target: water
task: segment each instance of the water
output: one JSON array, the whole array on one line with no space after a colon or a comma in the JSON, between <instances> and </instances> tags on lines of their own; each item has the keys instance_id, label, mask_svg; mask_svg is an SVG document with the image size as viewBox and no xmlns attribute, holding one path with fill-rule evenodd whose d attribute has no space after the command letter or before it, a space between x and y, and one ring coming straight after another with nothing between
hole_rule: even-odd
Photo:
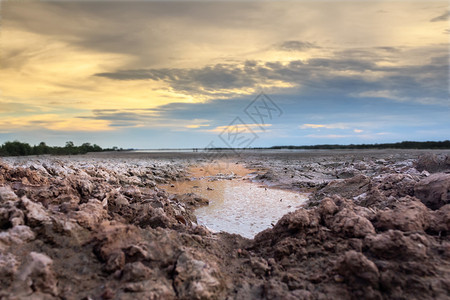
<instances>
[{"instance_id":1,"label":"water","mask_svg":"<svg viewBox=\"0 0 450 300\"><path fill-rule=\"evenodd\" d=\"M284 190L274 189L252 182L251 178L255 175L254 170L249 170L240 165L228 165L226 170L209 166L191 169L191 174L195 180L179 183L172 187L163 187L172 193L193 193L210 200L210 204L194 210L199 224L204 225L213 231L224 231L238 234L251 239L259 232L271 227L285 214L299 208L307 200L307 194ZM231 178L215 180L219 178Z\"/></svg>"},{"instance_id":2,"label":"water","mask_svg":"<svg viewBox=\"0 0 450 300\"><path fill-rule=\"evenodd\" d=\"M241 152L270 153L278 153L301 152L305 152L326 151L330 150L325 150L319 149L315 150L303 149L268 149L270 148L264 149L238 149L236 150L232 149L228 149L212 150L208 148L185 148L181 149L173 148L171 149L137 149L129 150L130 152L139 153L182 153L205 152L209 153L213 152L222 153L234 153L237 151Z\"/></svg>"}]
</instances>

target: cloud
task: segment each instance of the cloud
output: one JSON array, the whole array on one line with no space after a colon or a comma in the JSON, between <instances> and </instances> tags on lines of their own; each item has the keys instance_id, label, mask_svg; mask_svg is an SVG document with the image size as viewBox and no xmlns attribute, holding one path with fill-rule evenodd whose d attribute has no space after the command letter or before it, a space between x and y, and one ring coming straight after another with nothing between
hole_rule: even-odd
<instances>
[{"instance_id":1,"label":"cloud","mask_svg":"<svg viewBox=\"0 0 450 300\"><path fill-rule=\"evenodd\" d=\"M152 69L120 70L112 72L98 73L94 76L123 81L137 81L148 80L167 83L175 92L188 95L194 95L203 99L218 98L227 98L242 94L252 94L263 86L270 89L289 90L295 89L299 92L327 90L332 93L339 92L350 96L387 98L397 101L415 101L423 104L423 98L436 99L433 103L438 104L447 102L448 62L448 54L444 46L439 46L433 49L407 49L400 50L390 47L380 47L364 49L357 49L337 52L331 57L320 57L286 62L274 61L245 61L241 63L223 63L197 68L174 68ZM420 64L398 63L402 56L419 56L428 50L428 60L420 60Z\"/></svg>"},{"instance_id":2,"label":"cloud","mask_svg":"<svg viewBox=\"0 0 450 300\"><path fill-rule=\"evenodd\" d=\"M313 48L319 48L319 47L312 43L308 42L298 41L293 40L291 41L286 41L282 43L278 46L278 49L284 51L304 51Z\"/></svg>"},{"instance_id":3,"label":"cloud","mask_svg":"<svg viewBox=\"0 0 450 300\"><path fill-rule=\"evenodd\" d=\"M211 125L207 124L192 124L190 125L186 125L185 128L192 129L196 129L202 127L208 127Z\"/></svg>"},{"instance_id":4,"label":"cloud","mask_svg":"<svg viewBox=\"0 0 450 300\"><path fill-rule=\"evenodd\" d=\"M349 135L345 135L331 134L320 135L314 134L310 134L305 136L305 137L319 139L334 139L345 138L349 137Z\"/></svg>"},{"instance_id":5,"label":"cloud","mask_svg":"<svg viewBox=\"0 0 450 300\"><path fill-rule=\"evenodd\" d=\"M356 133L361 133L365 130L357 129L352 130Z\"/></svg>"},{"instance_id":6,"label":"cloud","mask_svg":"<svg viewBox=\"0 0 450 300\"><path fill-rule=\"evenodd\" d=\"M300 129L319 129L323 128L328 129L344 129L348 128L348 125L346 124L340 123L337 123L333 124L304 124L299 126Z\"/></svg>"},{"instance_id":7,"label":"cloud","mask_svg":"<svg viewBox=\"0 0 450 300\"><path fill-rule=\"evenodd\" d=\"M450 11L447 11L441 15L438 16L431 19L430 22L434 22L447 21L449 19L450 15Z\"/></svg>"},{"instance_id":8,"label":"cloud","mask_svg":"<svg viewBox=\"0 0 450 300\"><path fill-rule=\"evenodd\" d=\"M28 130L45 129L54 131L71 132L99 132L108 131L112 130L107 121L99 120L86 120L80 123L80 120L69 115L59 114L37 114L33 115L23 116L1 117L0 121L0 128L6 131L13 132L19 130Z\"/></svg>"},{"instance_id":9,"label":"cloud","mask_svg":"<svg viewBox=\"0 0 450 300\"><path fill-rule=\"evenodd\" d=\"M273 125L271 124L235 124L231 125L228 125L218 126L212 129L204 130L201 131L208 132L219 133L231 131L245 132L249 132L258 133L262 132L266 133L268 131L266 130L262 131L261 127L270 127Z\"/></svg>"},{"instance_id":10,"label":"cloud","mask_svg":"<svg viewBox=\"0 0 450 300\"><path fill-rule=\"evenodd\" d=\"M189 118L188 120L184 119L180 119L174 115L165 114L163 108L159 109L150 108L146 109L110 109L94 110L88 115L82 115L75 117L84 120L89 120L104 121L106 125L112 128L116 127L137 128L167 128L176 131L183 131L212 126L208 123L212 121L207 119Z\"/></svg>"}]
</instances>

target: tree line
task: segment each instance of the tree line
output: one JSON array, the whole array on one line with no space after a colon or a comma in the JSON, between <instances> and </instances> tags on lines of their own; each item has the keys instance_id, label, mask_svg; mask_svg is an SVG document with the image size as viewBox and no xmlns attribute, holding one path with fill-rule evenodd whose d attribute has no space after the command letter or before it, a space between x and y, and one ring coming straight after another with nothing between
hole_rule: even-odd
<instances>
[{"instance_id":1,"label":"tree line","mask_svg":"<svg viewBox=\"0 0 450 300\"><path fill-rule=\"evenodd\" d=\"M318 145L304 146L274 146L269 149L312 149L310 150L319 149L369 149L450 149L450 140L446 140L444 141L426 141L422 142L410 141L406 141L395 143L368 144L351 144L347 145L331 144Z\"/></svg>"},{"instance_id":2,"label":"tree line","mask_svg":"<svg viewBox=\"0 0 450 300\"><path fill-rule=\"evenodd\" d=\"M103 149L99 146L95 144L88 143L84 143L79 146L74 145L74 143L70 141L66 143L64 147L54 146L49 146L44 142L42 142L37 145L31 146L30 144L17 141L8 141L1 145L0 146L0 156L16 156L39 155L49 154L54 155L70 155L85 154L89 152L116 151L123 150L116 147Z\"/></svg>"}]
</instances>

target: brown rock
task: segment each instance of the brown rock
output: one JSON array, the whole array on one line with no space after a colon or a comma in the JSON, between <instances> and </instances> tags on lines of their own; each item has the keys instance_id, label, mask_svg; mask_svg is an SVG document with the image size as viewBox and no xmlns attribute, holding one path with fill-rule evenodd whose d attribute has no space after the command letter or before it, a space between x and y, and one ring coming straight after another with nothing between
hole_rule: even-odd
<instances>
[{"instance_id":1,"label":"brown rock","mask_svg":"<svg viewBox=\"0 0 450 300\"><path fill-rule=\"evenodd\" d=\"M427 247L423 243L415 241L410 237L404 235L401 231L395 230L389 230L380 234L372 234L367 236L364 240L364 248L374 255L381 258L390 259L410 260L419 259L427 258Z\"/></svg>"},{"instance_id":2,"label":"brown rock","mask_svg":"<svg viewBox=\"0 0 450 300\"><path fill-rule=\"evenodd\" d=\"M19 225L23 225L24 223L24 215L23 211L18 209L15 204L14 202L8 202L3 204L0 208L0 229L6 229Z\"/></svg>"},{"instance_id":3,"label":"brown rock","mask_svg":"<svg viewBox=\"0 0 450 300\"><path fill-rule=\"evenodd\" d=\"M17 272L20 264L17 260L15 255L11 254L12 253L8 253L4 255L0 255L0 280L7 283L8 284L10 284Z\"/></svg>"},{"instance_id":4,"label":"brown rock","mask_svg":"<svg viewBox=\"0 0 450 300\"><path fill-rule=\"evenodd\" d=\"M450 174L441 173L437 173L423 179L415 185L414 192L415 190L415 196L421 200L426 206L434 210L438 209L443 206L450 203Z\"/></svg>"},{"instance_id":5,"label":"brown rock","mask_svg":"<svg viewBox=\"0 0 450 300\"><path fill-rule=\"evenodd\" d=\"M430 218L427 207L417 199L410 196L403 198L395 205L393 209L387 209L378 213L376 225L377 229L385 230L392 229L397 229L403 231L424 231L429 227Z\"/></svg>"},{"instance_id":6,"label":"brown rock","mask_svg":"<svg viewBox=\"0 0 450 300\"><path fill-rule=\"evenodd\" d=\"M25 208L25 212L27 223L30 227L34 227L44 225L42 224L46 223L50 222L50 217L47 211L42 205L41 203L36 203L32 201L25 197L22 197L21 202L21 206Z\"/></svg>"},{"instance_id":7,"label":"brown rock","mask_svg":"<svg viewBox=\"0 0 450 300\"><path fill-rule=\"evenodd\" d=\"M379 281L379 273L378 269L375 264L371 261L364 255L361 253L352 250L345 252L343 259L339 262L337 267L338 273L342 275L347 283L353 286L360 286L369 285L373 287L378 287Z\"/></svg>"},{"instance_id":8,"label":"brown rock","mask_svg":"<svg viewBox=\"0 0 450 300\"><path fill-rule=\"evenodd\" d=\"M419 156L415 166L418 171L422 171L425 170L431 173L438 172L446 169L450 166L445 162L448 157L439 157L435 154L430 153L426 153Z\"/></svg>"},{"instance_id":9,"label":"brown rock","mask_svg":"<svg viewBox=\"0 0 450 300\"><path fill-rule=\"evenodd\" d=\"M145 266L145 265L138 261L139 262L130 263L126 264L124 268L123 269L123 273L122 280L129 282L136 282L145 280L149 278L152 274L152 270Z\"/></svg>"},{"instance_id":10,"label":"brown rock","mask_svg":"<svg viewBox=\"0 0 450 300\"><path fill-rule=\"evenodd\" d=\"M113 272L119 270L120 270L124 267L125 261L125 256L123 252L119 250L108 255L105 267L106 272Z\"/></svg>"},{"instance_id":11,"label":"brown rock","mask_svg":"<svg viewBox=\"0 0 450 300\"><path fill-rule=\"evenodd\" d=\"M53 260L43 253L31 252L28 257L27 261L22 265L21 269L18 274L18 280L28 286L34 291L39 291L57 296L57 281L53 272L52 268Z\"/></svg>"},{"instance_id":12,"label":"brown rock","mask_svg":"<svg viewBox=\"0 0 450 300\"><path fill-rule=\"evenodd\" d=\"M318 211L322 218L325 219L326 217L334 215L338 210L338 208L335 203L331 198L326 198L322 200L318 208Z\"/></svg>"},{"instance_id":13,"label":"brown rock","mask_svg":"<svg viewBox=\"0 0 450 300\"><path fill-rule=\"evenodd\" d=\"M350 199L368 191L370 180L366 175L359 174L348 179L342 180L334 180L330 182L318 193L320 199L320 195L324 196L339 195L342 197Z\"/></svg>"},{"instance_id":14,"label":"brown rock","mask_svg":"<svg viewBox=\"0 0 450 300\"><path fill-rule=\"evenodd\" d=\"M352 210L348 208L344 208L338 213L334 217L328 224L329 228L338 233L342 233L349 237L353 237L362 238L368 234L375 233L375 229L370 221L364 217L358 215Z\"/></svg>"},{"instance_id":15,"label":"brown rock","mask_svg":"<svg viewBox=\"0 0 450 300\"><path fill-rule=\"evenodd\" d=\"M290 213L289 213L284 216L280 219L276 225L276 227L285 227L290 231L295 231L300 230L310 225L311 221L309 212L307 210L303 209L299 209L294 212Z\"/></svg>"},{"instance_id":16,"label":"brown rock","mask_svg":"<svg viewBox=\"0 0 450 300\"><path fill-rule=\"evenodd\" d=\"M249 260L251 268L256 275L264 276L270 269L270 268L266 260L262 258L258 257L250 257L250 260Z\"/></svg>"},{"instance_id":17,"label":"brown rock","mask_svg":"<svg viewBox=\"0 0 450 300\"><path fill-rule=\"evenodd\" d=\"M194 259L190 254L183 252L179 257L176 264L175 272L174 287L176 289L178 297L185 299L220 299L223 291L224 287L220 280L219 281L220 273L213 266L202 261Z\"/></svg>"},{"instance_id":18,"label":"brown rock","mask_svg":"<svg viewBox=\"0 0 450 300\"><path fill-rule=\"evenodd\" d=\"M429 230L437 234L447 234L450 230L450 204L448 204L443 206L438 210L432 212L432 215L430 223Z\"/></svg>"},{"instance_id":19,"label":"brown rock","mask_svg":"<svg viewBox=\"0 0 450 300\"><path fill-rule=\"evenodd\" d=\"M209 205L209 200L205 198L199 196L193 193L188 193L181 195L177 195L175 199L186 204L190 206L197 207Z\"/></svg>"},{"instance_id":20,"label":"brown rock","mask_svg":"<svg viewBox=\"0 0 450 300\"><path fill-rule=\"evenodd\" d=\"M18 201L19 199L18 197L11 188L12 187L6 186L2 186L4 187L0 187L0 202L14 201Z\"/></svg>"},{"instance_id":21,"label":"brown rock","mask_svg":"<svg viewBox=\"0 0 450 300\"><path fill-rule=\"evenodd\" d=\"M87 203L81 204L78 211L71 212L70 215L73 218L83 227L90 229L95 228L101 221L107 217L107 212L104 208L102 202L95 199L90 199Z\"/></svg>"}]
</instances>

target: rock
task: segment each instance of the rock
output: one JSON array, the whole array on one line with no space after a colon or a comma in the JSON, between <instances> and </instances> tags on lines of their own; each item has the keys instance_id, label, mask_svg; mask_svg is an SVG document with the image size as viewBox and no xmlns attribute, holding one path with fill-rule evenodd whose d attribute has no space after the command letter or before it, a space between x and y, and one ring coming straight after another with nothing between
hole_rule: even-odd
<instances>
[{"instance_id":1,"label":"rock","mask_svg":"<svg viewBox=\"0 0 450 300\"><path fill-rule=\"evenodd\" d=\"M126 294L121 294L117 295L117 299L128 299L132 300L137 298L138 299L153 299L157 300L162 299L166 300L179 299L176 295L169 281L163 278L155 280L148 280L136 282L131 282L127 283L122 287Z\"/></svg>"},{"instance_id":2,"label":"rock","mask_svg":"<svg viewBox=\"0 0 450 300\"><path fill-rule=\"evenodd\" d=\"M294 212L285 215L280 219L276 225L276 227L285 227L290 231L295 231L300 230L310 225L311 221L309 212L307 210L303 209L299 209Z\"/></svg>"},{"instance_id":3,"label":"rock","mask_svg":"<svg viewBox=\"0 0 450 300\"><path fill-rule=\"evenodd\" d=\"M115 271L120 270L124 267L125 263L125 255L122 251L118 250L118 251L113 252L108 255L107 260L105 265L105 269L107 272L111 272L111 273Z\"/></svg>"},{"instance_id":4,"label":"rock","mask_svg":"<svg viewBox=\"0 0 450 300\"><path fill-rule=\"evenodd\" d=\"M358 174L353 177L346 179L334 180L328 183L324 188L319 191L318 195L320 199L327 196L331 196L336 194L342 197L347 198L352 198L357 196L363 193L368 191L370 180L366 175Z\"/></svg>"},{"instance_id":5,"label":"rock","mask_svg":"<svg viewBox=\"0 0 450 300\"><path fill-rule=\"evenodd\" d=\"M96 199L90 199L87 203L81 204L78 211L72 212L70 213L70 217L74 218L81 226L86 228L91 229L95 228L101 221L107 217L107 212L104 208L102 202Z\"/></svg>"},{"instance_id":6,"label":"rock","mask_svg":"<svg viewBox=\"0 0 450 300\"><path fill-rule=\"evenodd\" d=\"M417 199L410 196L403 198L397 203L396 203L392 209L387 209L379 212L377 216L376 228L381 230L396 229L403 231L425 231L429 227L430 219L427 207Z\"/></svg>"},{"instance_id":7,"label":"rock","mask_svg":"<svg viewBox=\"0 0 450 300\"><path fill-rule=\"evenodd\" d=\"M289 291L287 284L276 279L273 278L264 283L263 292L263 298L266 299L274 300L279 299L286 299L293 300L288 298L288 289Z\"/></svg>"},{"instance_id":8,"label":"rock","mask_svg":"<svg viewBox=\"0 0 450 300\"><path fill-rule=\"evenodd\" d=\"M352 167L348 168L344 168L337 171L336 177L339 179L345 179L353 177L357 174L358 174L358 170Z\"/></svg>"},{"instance_id":9,"label":"rock","mask_svg":"<svg viewBox=\"0 0 450 300\"><path fill-rule=\"evenodd\" d=\"M32 231L30 227L23 225L17 225L5 232L0 232L0 242L8 246L21 244L30 241L34 240L36 236L34 232Z\"/></svg>"},{"instance_id":10,"label":"rock","mask_svg":"<svg viewBox=\"0 0 450 300\"><path fill-rule=\"evenodd\" d=\"M360 294L363 299L382 299L381 293L378 290L380 282L380 274L376 265L363 254L352 250L349 251L345 252L344 256L337 264L337 272L343 276L346 283L354 290L359 291L355 294ZM336 294L335 290L332 294Z\"/></svg>"},{"instance_id":11,"label":"rock","mask_svg":"<svg viewBox=\"0 0 450 300\"><path fill-rule=\"evenodd\" d=\"M178 221L174 218L169 218L166 214L163 208L157 208L155 209L150 207L145 210L139 211L133 223L139 226L144 228L148 226L152 228L171 228L174 224L178 224Z\"/></svg>"},{"instance_id":12,"label":"rock","mask_svg":"<svg viewBox=\"0 0 450 300\"><path fill-rule=\"evenodd\" d=\"M152 276L152 270L140 262L138 261L139 262L130 263L126 264L123 270L123 274L122 279L123 280L127 282L137 282L145 280Z\"/></svg>"},{"instance_id":13,"label":"rock","mask_svg":"<svg viewBox=\"0 0 450 300\"><path fill-rule=\"evenodd\" d=\"M414 187L418 179L408 174L386 174L388 175L383 175L377 178L380 182L376 184L376 188L386 197L395 196L393 197L397 197L414 196Z\"/></svg>"},{"instance_id":14,"label":"rock","mask_svg":"<svg viewBox=\"0 0 450 300\"><path fill-rule=\"evenodd\" d=\"M338 263L337 269L338 273L342 275L347 283L352 286L362 286L369 285L375 288L377 288L379 284L379 277L380 275L378 269L375 264L371 261L364 255L361 253L351 250L345 253L343 258Z\"/></svg>"},{"instance_id":15,"label":"rock","mask_svg":"<svg viewBox=\"0 0 450 300\"><path fill-rule=\"evenodd\" d=\"M433 174L421 180L416 184L414 189L415 195L418 198L428 207L434 210L438 209L443 206L450 203L450 174L440 173L436 173L438 174Z\"/></svg>"},{"instance_id":16,"label":"rock","mask_svg":"<svg viewBox=\"0 0 450 300\"><path fill-rule=\"evenodd\" d=\"M429 153L424 154L420 155L415 165L416 169L419 171L423 171L425 170L431 173L433 173L445 170L449 168L450 166L447 162L449 157L447 156L442 156L440 157L435 154Z\"/></svg>"},{"instance_id":17,"label":"rock","mask_svg":"<svg viewBox=\"0 0 450 300\"><path fill-rule=\"evenodd\" d=\"M187 194L178 195L174 198L177 200L180 202L181 202L193 207L199 207L204 206L209 204L209 200L205 198L199 196L193 193L185 193Z\"/></svg>"},{"instance_id":18,"label":"rock","mask_svg":"<svg viewBox=\"0 0 450 300\"><path fill-rule=\"evenodd\" d=\"M99 226L97 234L95 237L96 243L95 241L94 252L100 261L107 262L110 256L115 255L114 253L120 252L130 247L140 241L139 230L134 226L128 226L121 224L111 224L108 222L102 222Z\"/></svg>"},{"instance_id":19,"label":"rock","mask_svg":"<svg viewBox=\"0 0 450 300\"><path fill-rule=\"evenodd\" d=\"M266 260L262 258L258 257L250 257L249 263L253 271L256 275L263 276L270 270L270 268Z\"/></svg>"},{"instance_id":20,"label":"rock","mask_svg":"<svg viewBox=\"0 0 450 300\"><path fill-rule=\"evenodd\" d=\"M2 186L4 187L0 187L0 202L14 201L18 201L19 199L18 197L11 188L12 187L6 186Z\"/></svg>"},{"instance_id":21,"label":"rock","mask_svg":"<svg viewBox=\"0 0 450 300\"><path fill-rule=\"evenodd\" d=\"M10 284L18 270L18 268L20 264L17 260L15 255L11 253L8 253L4 255L0 255L0 281L5 281L9 284Z\"/></svg>"},{"instance_id":22,"label":"rock","mask_svg":"<svg viewBox=\"0 0 450 300\"><path fill-rule=\"evenodd\" d=\"M266 181L273 181L276 177L276 176L273 171L269 170L263 174L259 174L255 176L256 181L257 180Z\"/></svg>"},{"instance_id":23,"label":"rock","mask_svg":"<svg viewBox=\"0 0 450 300\"><path fill-rule=\"evenodd\" d=\"M363 238L367 235L376 232L371 222L366 218L356 214L355 212L348 208L344 208L335 215L328 223L328 227L334 231L338 233L342 233L349 237Z\"/></svg>"},{"instance_id":24,"label":"rock","mask_svg":"<svg viewBox=\"0 0 450 300\"><path fill-rule=\"evenodd\" d=\"M313 293L310 292L310 291L302 289L298 289L291 292L292 299L307 300L313 300L314 298Z\"/></svg>"},{"instance_id":25,"label":"rock","mask_svg":"<svg viewBox=\"0 0 450 300\"><path fill-rule=\"evenodd\" d=\"M16 206L17 203L11 202L4 203L0 208L0 229L8 229L15 226L24 224L24 215L23 211L19 209Z\"/></svg>"},{"instance_id":26,"label":"rock","mask_svg":"<svg viewBox=\"0 0 450 300\"><path fill-rule=\"evenodd\" d=\"M179 257L176 264L175 272L174 287L176 290L179 297L183 299L220 299L224 289L223 285L219 279L220 273L212 266L200 260L194 259L190 254L183 252Z\"/></svg>"},{"instance_id":27,"label":"rock","mask_svg":"<svg viewBox=\"0 0 450 300\"><path fill-rule=\"evenodd\" d=\"M21 206L25 208L26 222L30 227L35 227L43 225L45 223L50 222L50 218L47 212L41 203L36 203L32 201L25 197L22 197L21 202Z\"/></svg>"},{"instance_id":28,"label":"rock","mask_svg":"<svg viewBox=\"0 0 450 300\"><path fill-rule=\"evenodd\" d=\"M73 175L68 179L73 182L72 183L73 188L77 191L82 199L88 199L90 198L94 188L92 182L85 178L80 178Z\"/></svg>"},{"instance_id":29,"label":"rock","mask_svg":"<svg viewBox=\"0 0 450 300\"><path fill-rule=\"evenodd\" d=\"M364 248L377 257L388 259L412 260L417 259L423 259L427 257L427 247L423 243L414 241L411 237L405 236L401 231L395 230L389 230L380 234L372 234L365 237L364 242Z\"/></svg>"},{"instance_id":30,"label":"rock","mask_svg":"<svg viewBox=\"0 0 450 300\"><path fill-rule=\"evenodd\" d=\"M438 210L434 211L431 218L429 227L428 229L432 232L436 234L447 234L450 230L450 204L448 204L443 206Z\"/></svg>"},{"instance_id":31,"label":"rock","mask_svg":"<svg viewBox=\"0 0 450 300\"><path fill-rule=\"evenodd\" d=\"M17 277L19 281L24 283L28 287L29 287L34 291L38 291L50 294L57 297L57 281L55 277L54 273L52 269L53 260L49 257L43 253L31 252L28 257L25 263L22 265Z\"/></svg>"},{"instance_id":32,"label":"rock","mask_svg":"<svg viewBox=\"0 0 450 300\"><path fill-rule=\"evenodd\" d=\"M338 208L333 200L329 198L326 198L322 200L319 206L318 211L323 220L330 216L334 215L338 210Z\"/></svg>"}]
</instances>

